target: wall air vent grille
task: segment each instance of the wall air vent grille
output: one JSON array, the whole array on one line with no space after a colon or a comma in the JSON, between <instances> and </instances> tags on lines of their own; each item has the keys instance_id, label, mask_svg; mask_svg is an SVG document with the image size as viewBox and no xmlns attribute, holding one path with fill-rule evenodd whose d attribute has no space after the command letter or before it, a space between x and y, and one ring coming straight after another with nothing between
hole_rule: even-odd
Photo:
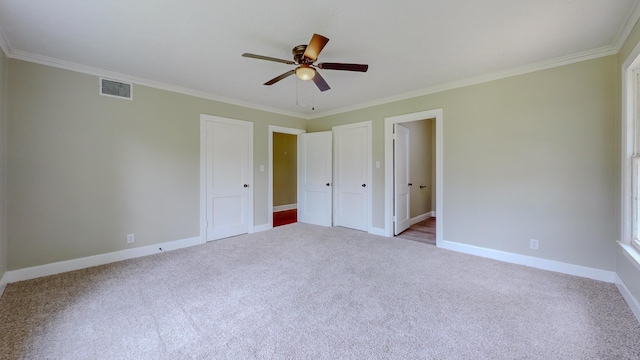
<instances>
[{"instance_id":1,"label":"wall air vent grille","mask_svg":"<svg viewBox=\"0 0 640 360\"><path fill-rule=\"evenodd\" d=\"M102 78L100 78L100 94L102 95L132 100L132 84L119 81Z\"/></svg>"}]
</instances>

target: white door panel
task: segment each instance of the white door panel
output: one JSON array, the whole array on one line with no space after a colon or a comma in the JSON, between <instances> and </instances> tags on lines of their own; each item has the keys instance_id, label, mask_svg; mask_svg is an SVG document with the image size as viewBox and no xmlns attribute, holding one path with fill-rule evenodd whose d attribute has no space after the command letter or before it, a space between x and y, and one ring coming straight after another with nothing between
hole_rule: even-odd
<instances>
[{"instance_id":1,"label":"white door panel","mask_svg":"<svg viewBox=\"0 0 640 360\"><path fill-rule=\"evenodd\" d=\"M334 127L335 159L335 182L334 186L335 196L335 225L364 231L368 230L370 207L370 185L371 140L370 123L363 123Z\"/></svg>"},{"instance_id":2,"label":"white door panel","mask_svg":"<svg viewBox=\"0 0 640 360\"><path fill-rule=\"evenodd\" d=\"M252 168L253 124L248 122L212 117L206 117L205 129L206 133L206 189L206 240L209 241L245 233L251 232L252 222Z\"/></svg>"},{"instance_id":3,"label":"white door panel","mask_svg":"<svg viewBox=\"0 0 640 360\"><path fill-rule=\"evenodd\" d=\"M327 226L332 226L332 132L318 132L314 133L301 134L298 139L298 222Z\"/></svg>"},{"instance_id":4,"label":"white door panel","mask_svg":"<svg viewBox=\"0 0 640 360\"><path fill-rule=\"evenodd\" d=\"M409 141L409 130L401 125L395 123L394 160L394 206L395 221L394 234L396 235L410 227L410 175L409 158L410 154Z\"/></svg>"}]
</instances>

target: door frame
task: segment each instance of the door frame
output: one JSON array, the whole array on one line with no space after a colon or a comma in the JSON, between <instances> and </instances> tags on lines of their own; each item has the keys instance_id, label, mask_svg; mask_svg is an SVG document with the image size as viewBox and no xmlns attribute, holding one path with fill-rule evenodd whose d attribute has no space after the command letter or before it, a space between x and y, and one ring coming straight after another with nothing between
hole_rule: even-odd
<instances>
[{"instance_id":1,"label":"door frame","mask_svg":"<svg viewBox=\"0 0 640 360\"><path fill-rule=\"evenodd\" d=\"M248 153L249 171L247 175L250 180L251 191L248 192L248 208L250 209L247 221L248 223L248 233L254 233L254 188L255 182L253 170L253 122L246 121L227 118L205 114L201 114L200 117L200 233L201 243L207 243L206 234L207 222L206 218L207 204L206 194L207 172L207 163L206 159L207 155L207 147L206 124L209 121L213 121L237 125L249 126L251 130Z\"/></svg>"},{"instance_id":2,"label":"door frame","mask_svg":"<svg viewBox=\"0 0 640 360\"><path fill-rule=\"evenodd\" d=\"M273 133L282 133L296 135L298 144L297 147L299 146L299 135L306 133L306 131L300 129L269 125L268 130L268 186L267 191L268 195L267 212L269 218L268 223L268 229L273 228ZM296 184L297 189L299 185L297 179ZM298 163L298 159L296 159L296 164ZM296 194L298 192L296 188Z\"/></svg>"},{"instance_id":3,"label":"door frame","mask_svg":"<svg viewBox=\"0 0 640 360\"><path fill-rule=\"evenodd\" d=\"M344 130L361 127L366 127L368 139L367 159L368 169L366 176L366 184L368 184L366 191L367 203L370 209L366 209L367 213L366 222L366 230L369 234L372 230L372 186L372 164L373 160L372 149L372 121L366 121L362 122L354 123L332 127L333 137L333 146L332 150L333 162L333 178L332 182L334 186L332 187L333 195L332 218L334 227L337 223L338 210L337 212L338 201L339 185L336 180L339 172L337 157L338 155L336 138L339 131Z\"/></svg>"},{"instance_id":4,"label":"door frame","mask_svg":"<svg viewBox=\"0 0 640 360\"><path fill-rule=\"evenodd\" d=\"M436 246L441 247L443 240L443 225L444 221L443 190L444 186L443 181L443 108L424 111L389 117L385 118L384 128L385 148L385 234L389 237L393 237L393 214L394 210L393 199L394 192L393 183L395 167L393 161L393 125L399 123L409 122L413 121L435 119L436 131L436 203Z\"/></svg>"}]
</instances>

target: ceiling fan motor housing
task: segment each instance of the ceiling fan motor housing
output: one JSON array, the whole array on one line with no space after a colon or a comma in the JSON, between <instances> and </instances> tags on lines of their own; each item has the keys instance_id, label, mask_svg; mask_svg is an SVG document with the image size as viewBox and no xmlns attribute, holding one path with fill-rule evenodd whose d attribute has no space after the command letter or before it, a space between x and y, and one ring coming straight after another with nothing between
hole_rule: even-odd
<instances>
[{"instance_id":1,"label":"ceiling fan motor housing","mask_svg":"<svg viewBox=\"0 0 640 360\"><path fill-rule=\"evenodd\" d=\"M304 56L305 50L306 52L307 45L298 45L292 49L292 52L294 60L297 64L310 64L314 62L309 59L305 58Z\"/></svg>"}]
</instances>

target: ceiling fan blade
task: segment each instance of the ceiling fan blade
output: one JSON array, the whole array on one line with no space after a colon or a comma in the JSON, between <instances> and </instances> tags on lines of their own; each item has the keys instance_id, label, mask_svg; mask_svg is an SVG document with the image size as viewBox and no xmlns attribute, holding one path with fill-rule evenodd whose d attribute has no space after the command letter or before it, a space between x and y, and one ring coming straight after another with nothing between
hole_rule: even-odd
<instances>
[{"instance_id":1,"label":"ceiling fan blade","mask_svg":"<svg viewBox=\"0 0 640 360\"><path fill-rule=\"evenodd\" d=\"M364 64L358 64L336 63L320 63L316 65L318 68L332 70L340 70L349 71L366 72L368 69L368 65Z\"/></svg>"},{"instance_id":2,"label":"ceiling fan blade","mask_svg":"<svg viewBox=\"0 0 640 360\"><path fill-rule=\"evenodd\" d=\"M264 85L272 85L277 82L281 80L294 74L295 72L295 70L291 70L278 76L264 83Z\"/></svg>"},{"instance_id":3,"label":"ceiling fan blade","mask_svg":"<svg viewBox=\"0 0 640 360\"><path fill-rule=\"evenodd\" d=\"M307 46L303 56L308 59L315 61L324 47L328 43L329 39L323 36L315 33Z\"/></svg>"},{"instance_id":4,"label":"ceiling fan blade","mask_svg":"<svg viewBox=\"0 0 640 360\"><path fill-rule=\"evenodd\" d=\"M248 53L245 53L241 55L244 57L253 58L263 60L278 62L287 64L292 65L296 64L295 63L295 62L288 60L281 59L265 56Z\"/></svg>"},{"instance_id":5,"label":"ceiling fan blade","mask_svg":"<svg viewBox=\"0 0 640 360\"><path fill-rule=\"evenodd\" d=\"M316 73L313 79L314 82L319 89L319 90L323 92L330 89L330 87L321 75L316 70Z\"/></svg>"}]
</instances>

